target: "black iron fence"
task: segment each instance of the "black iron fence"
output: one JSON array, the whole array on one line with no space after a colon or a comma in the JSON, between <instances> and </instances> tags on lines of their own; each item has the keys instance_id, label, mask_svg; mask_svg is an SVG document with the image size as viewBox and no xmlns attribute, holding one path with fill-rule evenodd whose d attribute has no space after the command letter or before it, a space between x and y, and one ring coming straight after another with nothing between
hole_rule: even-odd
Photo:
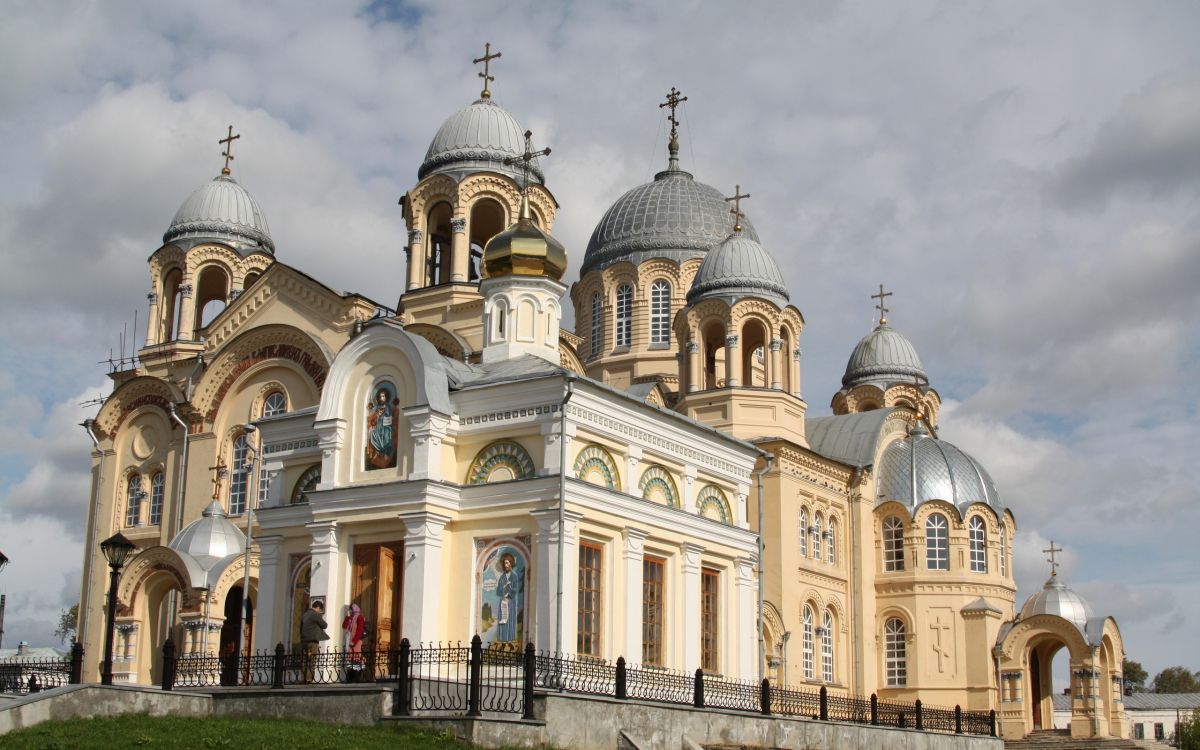
<instances>
[{"instance_id":1,"label":"black iron fence","mask_svg":"<svg viewBox=\"0 0 1200 750\"><path fill-rule=\"evenodd\" d=\"M60 658L49 658L33 659L19 655L0 660L0 693L30 694L69 684L77 684L81 682L83 651L82 645L76 642L68 656Z\"/></svg>"},{"instance_id":2,"label":"black iron fence","mask_svg":"<svg viewBox=\"0 0 1200 750\"><path fill-rule=\"evenodd\" d=\"M259 652L247 659L202 655L176 656L170 640L164 647L163 687L270 686L370 682L395 686L394 714L410 715L414 712L455 712L477 717L485 712L520 714L533 719L534 694L539 690L610 697L622 700L689 705L701 709L722 709L939 732L996 736L996 712L925 706L919 700L912 703L879 699L877 695L858 696L772 685L769 681L730 680L698 670L690 674L646 665L629 665L620 657L615 663L592 657L539 652L530 643L523 649L505 645L484 646L477 635L468 646L461 643L412 646L405 638L396 650L351 652L332 650L313 654L286 651L281 644L272 652Z\"/></svg>"}]
</instances>

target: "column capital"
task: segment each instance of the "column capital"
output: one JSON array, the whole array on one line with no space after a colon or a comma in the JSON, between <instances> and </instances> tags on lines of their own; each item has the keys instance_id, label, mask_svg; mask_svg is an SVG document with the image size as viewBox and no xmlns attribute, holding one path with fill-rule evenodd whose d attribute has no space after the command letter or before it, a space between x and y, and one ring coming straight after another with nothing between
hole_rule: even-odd
<instances>
[{"instance_id":1,"label":"column capital","mask_svg":"<svg viewBox=\"0 0 1200 750\"><path fill-rule=\"evenodd\" d=\"M409 245L412 246L419 245L423 239L423 232L419 229L411 229L408 233L408 237Z\"/></svg>"},{"instance_id":2,"label":"column capital","mask_svg":"<svg viewBox=\"0 0 1200 750\"><path fill-rule=\"evenodd\" d=\"M631 527L627 527L622 530L623 547L623 551L626 556L633 557L640 557L644 551L644 540L649 536L648 532L642 529Z\"/></svg>"},{"instance_id":3,"label":"column capital","mask_svg":"<svg viewBox=\"0 0 1200 750\"><path fill-rule=\"evenodd\" d=\"M726 336L725 340L727 348L733 348L738 346L739 338L737 334L730 334Z\"/></svg>"},{"instance_id":4,"label":"column capital","mask_svg":"<svg viewBox=\"0 0 1200 750\"><path fill-rule=\"evenodd\" d=\"M535 510L530 512L538 524L538 533L539 541L548 541L553 542L557 541L558 516L559 512L557 508ZM577 530L578 522L583 518L583 514L572 511L566 510L563 515L565 523L566 541L571 542Z\"/></svg>"},{"instance_id":5,"label":"column capital","mask_svg":"<svg viewBox=\"0 0 1200 750\"><path fill-rule=\"evenodd\" d=\"M278 553L280 547L284 541L285 537L281 535L266 535L264 536L256 536L254 541L258 545L260 557L265 558L269 555L273 556Z\"/></svg>"},{"instance_id":6,"label":"column capital","mask_svg":"<svg viewBox=\"0 0 1200 750\"><path fill-rule=\"evenodd\" d=\"M757 581L756 574L755 576L757 559L751 555L746 557L738 557L734 561L736 576L736 582L738 586L753 586Z\"/></svg>"},{"instance_id":7,"label":"column capital","mask_svg":"<svg viewBox=\"0 0 1200 750\"><path fill-rule=\"evenodd\" d=\"M322 551L336 552L338 547L338 524L336 520L307 523L305 526L312 536L311 548L314 553Z\"/></svg>"},{"instance_id":8,"label":"column capital","mask_svg":"<svg viewBox=\"0 0 1200 750\"><path fill-rule=\"evenodd\" d=\"M696 573L699 569L701 555L706 548L700 545L689 542L684 542L680 544L681 564L681 568L684 573Z\"/></svg>"},{"instance_id":9,"label":"column capital","mask_svg":"<svg viewBox=\"0 0 1200 750\"><path fill-rule=\"evenodd\" d=\"M411 511L397 514L406 527L404 541L406 545L433 545L440 546L443 540L443 534L445 525L452 520L449 516L427 511Z\"/></svg>"},{"instance_id":10,"label":"column capital","mask_svg":"<svg viewBox=\"0 0 1200 750\"><path fill-rule=\"evenodd\" d=\"M466 229L466 221L465 217L455 217L451 219L450 225L453 233L465 233Z\"/></svg>"}]
</instances>

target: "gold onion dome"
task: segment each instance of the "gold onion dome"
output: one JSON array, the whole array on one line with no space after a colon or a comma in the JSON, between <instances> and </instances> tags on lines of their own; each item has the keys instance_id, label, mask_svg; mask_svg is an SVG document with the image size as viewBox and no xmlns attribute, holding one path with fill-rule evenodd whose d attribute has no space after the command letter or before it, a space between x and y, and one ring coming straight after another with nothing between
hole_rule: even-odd
<instances>
[{"instance_id":1,"label":"gold onion dome","mask_svg":"<svg viewBox=\"0 0 1200 750\"><path fill-rule=\"evenodd\" d=\"M518 221L488 241L484 250L482 261L486 277L491 278L513 275L547 277L559 282L567 270L567 255L564 245L534 223L527 198L523 196Z\"/></svg>"}]
</instances>

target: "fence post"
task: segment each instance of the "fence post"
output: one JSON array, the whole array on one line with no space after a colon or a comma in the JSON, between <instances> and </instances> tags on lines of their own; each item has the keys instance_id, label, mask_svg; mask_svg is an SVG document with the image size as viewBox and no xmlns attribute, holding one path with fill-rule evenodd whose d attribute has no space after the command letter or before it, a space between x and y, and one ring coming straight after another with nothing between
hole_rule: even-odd
<instances>
[{"instance_id":1,"label":"fence post","mask_svg":"<svg viewBox=\"0 0 1200 750\"><path fill-rule=\"evenodd\" d=\"M524 707L522 719L531 720L535 718L533 705L536 670L536 652L533 642L528 642L524 650L523 677L523 699Z\"/></svg>"},{"instance_id":2,"label":"fence post","mask_svg":"<svg viewBox=\"0 0 1200 750\"><path fill-rule=\"evenodd\" d=\"M80 684L82 680L83 647L80 642L76 641L72 646L69 673L69 684Z\"/></svg>"},{"instance_id":3,"label":"fence post","mask_svg":"<svg viewBox=\"0 0 1200 750\"><path fill-rule=\"evenodd\" d=\"M468 716L476 717L481 715L482 642L480 637L477 633L472 639L469 654Z\"/></svg>"},{"instance_id":4,"label":"fence post","mask_svg":"<svg viewBox=\"0 0 1200 750\"><path fill-rule=\"evenodd\" d=\"M962 734L962 710L960 705L956 705L954 713L955 715L955 734Z\"/></svg>"},{"instance_id":5,"label":"fence post","mask_svg":"<svg viewBox=\"0 0 1200 750\"><path fill-rule=\"evenodd\" d=\"M917 699L915 702L915 728L918 730L924 730L923 721L923 705L921 700Z\"/></svg>"},{"instance_id":6,"label":"fence post","mask_svg":"<svg viewBox=\"0 0 1200 750\"><path fill-rule=\"evenodd\" d=\"M274 650L273 669L273 680L272 689L282 689L284 686L285 662L285 650L282 642L278 642Z\"/></svg>"},{"instance_id":7,"label":"fence post","mask_svg":"<svg viewBox=\"0 0 1200 750\"><path fill-rule=\"evenodd\" d=\"M821 686L819 693L819 719L822 721L828 721L828 695L826 686Z\"/></svg>"},{"instance_id":8,"label":"fence post","mask_svg":"<svg viewBox=\"0 0 1200 750\"><path fill-rule=\"evenodd\" d=\"M619 656L616 663L615 680L615 698L622 700L627 699L627 669L626 662L623 656Z\"/></svg>"},{"instance_id":9,"label":"fence post","mask_svg":"<svg viewBox=\"0 0 1200 750\"><path fill-rule=\"evenodd\" d=\"M172 639L168 637L163 646L162 651L163 658L162 681L161 687L163 691L172 691L176 676L176 662L175 645Z\"/></svg>"},{"instance_id":10,"label":"fence post","mask_svg":"<svg viewBox=\"0 0 1200 750\"><path fill-rule=\"evenodd\" d=\"M771 715L771 689L769 680L765 678L761 681L760 694L760 710L763 715Z\"/></svg>"},{"instance_id":11,"label":"fence post","mask_svg":"<svg viewBox=\"0 0 1200 750\"><path fill-rule=\"evenodd\" d=\"M704 694L703 671L701 668L697 668L694 677L694 697L693 704L695 708L704 708Z\"/></svg>"},{"instance_id":12,"label":"fence post","mask_svg":"<svg viewBox=\"0 0 1200 750\"><path fill-rule=\"evenodd\" d=\"M870 721L871 725L878 725L878 701L877 694L872 693L870 697Z\"/></svg>"},{"instance_id":13,"label":"fence post","mask_svg":"<svg viewBox=\"0 0 1200 750\"><path fill-rule=\"evenodd\" d=\"M989 712L989 736L993 737L997 737L996 730L996 713L994 709Z\"/></svg>"},{"instance_id":14,"label":"fence post","mask_svg":"<svg viewBox=\"0 0 1200 750\"><path fill-rule=\"evenodd\" d=\"M400 643L397 667L397 693L393 708L393 715L408 716L411 712L410 680L411 644L407 638L403 638Z\"/></svg>"}]
</instances>

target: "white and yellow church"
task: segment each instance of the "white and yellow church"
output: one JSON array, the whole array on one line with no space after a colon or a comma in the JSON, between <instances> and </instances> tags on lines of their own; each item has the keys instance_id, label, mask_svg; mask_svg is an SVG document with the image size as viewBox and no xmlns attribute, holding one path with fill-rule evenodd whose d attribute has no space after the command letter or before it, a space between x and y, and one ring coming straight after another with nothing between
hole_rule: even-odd
<instances>
[{"instance_id":1,"label":"white and yellow church","mask_svg":"<svg viewBox=\"0 0 1200 750\"><path fill-rule=\"evenodd\" d=\"M372 648L472 638L691 671L983 710L994 708L1007 738L1051 725L1051 659L1064 646L1071 656L1074 736L1126 735L1121 696L1122 642L1114 620L1097 616L1054 575L1018 612L1011 554L1018 523L980 462L937 436L940 400L913 345L887 322L880 288L878 325L853 347L830 416L808 418L801 390L800 341L805 323L776 262L741 209L740 187L730 199L681 168L672 89L668 162L652 181L628 190L599 218L568 296L567 252L551 233L559 209L528 134L487 90L440 126L404 198L406 272L395 311L359 295L342 293L277 259L265 212L227 167L185 199L149 260L149 321L136 363L112 373L114 388L89 428L96 442L80 620L87 679L96 679L103 647L108 569L97 542L118 531L138 546L117 581L115 671L117 682L152 683L161 675L161 645L170 636L184 653L299 646L299 618L314 599L324 600L333 630L351 602L363 607ZM578 329L560 325L569 299Z\"/></svg>"}]
</instances>

